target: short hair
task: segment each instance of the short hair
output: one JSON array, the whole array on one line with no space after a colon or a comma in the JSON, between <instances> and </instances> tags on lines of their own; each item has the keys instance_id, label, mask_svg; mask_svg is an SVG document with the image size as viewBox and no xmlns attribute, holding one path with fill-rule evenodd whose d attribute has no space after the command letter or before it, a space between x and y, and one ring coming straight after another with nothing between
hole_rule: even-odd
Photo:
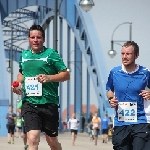
<instances>
[{"instance_id":1,"label":"short hair","mask_svg":"<svg viewBox=\"0 0 150 150\"><path fill-rule=\"evenodd\" d=\"M45 32L43 28L39 25L33 24L35 25L32 25L29 29L28 37L30 37L30 31L37 30L41 32L42 33L42 37L45 38Z\"/></svg>"},{"instance_id":2,"label":"short hair","mask_svg":"<svg viewBox=\"0 0 150 150\"><path fill-rule=\"evenodd\" d=\"M127 41L127 43L126 41L122 47L126 47L133 46L134 48L134 52L135 54L139 54L139 46L137 45L138 44L133 41Z\"/></svg>"}]
</instances>

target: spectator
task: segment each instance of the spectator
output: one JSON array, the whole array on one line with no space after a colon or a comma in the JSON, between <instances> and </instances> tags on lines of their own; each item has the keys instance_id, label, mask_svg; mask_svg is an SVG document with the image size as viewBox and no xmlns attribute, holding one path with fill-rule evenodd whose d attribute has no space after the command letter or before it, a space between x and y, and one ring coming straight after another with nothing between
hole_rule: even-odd
<instances>
[{"instance_id":1,"label":"spectator","mask_svg":"<svg viewBox=\"0 0 150 150\"><path fill-rule=\"evenodd\" d=\"M100 116L99 118L97 112L95 112L95 115L94 115L92 120L93 126L94 135L95 145L97 145L98 138L100 127L101 121Z\"/></svg>"},{"instance_id":2,"label":"spectator","mask_svg":"<svg viewBox=\"0 0 150 150\"><path fill-rule=\"evenodd\" d=\"M101 119L101 123L102 135L102 143L107 143L108 139L108 135L109 125L110 120L108 118L108 114L105 114L105 117Z\"/></svg>"},{"instance_id":3,"label":"spectator","mask_svg":"<svg viewBox=\"0 0 150 150\"><path fill-rule=\"evenodd\" d=\"M7 125L8 133L8 144L12 144L10 143L14 144L14 136L15 126L16 114L14 113L13 112L12 106L9 106L8 112L6 116L6 119L8 119Z\"/></svg>"},{"instance_id":4,"label":"spectator","mask_svg":"<svg viewBox=\"0 0 150 150\"><path fill-rule=\"evenodd\" d=\"M79 120L76 118L76 114L74 112L68 122L68 128L70 129L72 137L72 146L76 145L75 144L75 141L77 137L78 128L79 124Z\"/></svg>"}]
</instances>

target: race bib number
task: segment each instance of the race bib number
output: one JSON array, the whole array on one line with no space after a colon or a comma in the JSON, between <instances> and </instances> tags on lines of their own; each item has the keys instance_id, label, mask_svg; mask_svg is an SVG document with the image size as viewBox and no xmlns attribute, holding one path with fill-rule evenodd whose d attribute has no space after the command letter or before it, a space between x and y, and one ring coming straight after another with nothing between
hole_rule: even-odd
<instances>
[{"instance_id":1,"label":"race bib number","mask_svg":"<svg viewBox=\"0 0 150 150\"><path fill-rule=\"evenodd\" d=\"M118 105L118 112L117 110L118 114L118 121L131 122L137 122L137 102L119 102Z\"/></svg>"},{"instance_id":2,"label":"race bib number","mask_svg":"<svg viewBox=\"0 0 150 150\"><path fill-rule=\"evenodd\" d=\"M25 80L25 87L27 96L42 96L42 84L39 82L38 81L35 77L26 77Z\"/></svg>"}]
</instances>

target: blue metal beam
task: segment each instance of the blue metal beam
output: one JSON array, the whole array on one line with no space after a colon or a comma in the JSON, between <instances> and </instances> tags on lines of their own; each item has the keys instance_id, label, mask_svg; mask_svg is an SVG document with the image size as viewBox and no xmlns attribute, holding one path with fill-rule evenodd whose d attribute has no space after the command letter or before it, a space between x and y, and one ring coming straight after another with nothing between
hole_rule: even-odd
<instances>
[{"instance_id":1,"label":"blue metal beam","mask_svg":"<svg viewBox=\"0 0 150 150\"><path fill-rule=\"evenodd\" d=\"M63 98L63 91L62 84L60 81L59 86L59 98L60 108L60 112L59 127L59 131L62 132L63 130L62 119L63 121L62 115L62 113L63 109L62 111L63 105L63 101L62 96ZM62 50L63 44L62 40L63 38L63 32L62 34L63 28L63 22L61 18L59 20L59 26L60 30L58 31L60 31L59 44L60 48L59 46L59 53L62 58L63 56L63 48Z\"/></svg>"},{"instance_id":2,"label":"blue metal beam","mask_svg":"<svg viewBox=\"0 0 150 150\"><path fill-rule=\"evenodd\" d=\"M67 26L67 65L68 69L72 69L70 67L70 61L71 47L71 43L70 45L71 37L70 28L71 27ZM71 80L67 81L67 122L71 116L70 113L71 113L70 110L70 104L71 98L70 94L71 92L70 85L70 81Z\"/></svg>"},{"instance_id":3,"label":"blue metal beam","mask_svg":"<svg viewBox=\"0 0 150 150\"><path fill-rule=\"evenodd\" d=\"M2 27L1 24L1 12L0 14L0 40L1 38L0 43L0 51L1 57L0 61L1 67L0 80L1 78L0 83L0 136L6 136L7 134L6 124L6 120L4 116L6 116L6 114L8 111L9 100L8 91L8 82L6 70L6 63L4 50L3 41Z\"/></svg>"},{"instance_id":4,"label":"blue metal beam","mask_svg":"<svg viewBox=\"0 0 150 150\"><path fill-rule=\"evenodd\" d=\"M75 95L74 100L74 110L77 116L77 117L80 121L81 124L82 108L82 54L79 46L75 38L75 58L74 60L75 70L74 74L75 72L74 78L75 76L74 82L75 80L75 92L74 97ZM79 130L81 133L81 125L80 123Z\"/></svg>"},{"instance_id":5,"label":"blue metal beam","mask_svg":"<svg viewBox=\"0 0 150 150\"><path fill-rule=\"evenodd\" d=\"M88 70L87 71L87 88L86 93L87 97L86 106L86 122L88 122L88 118L90 114L90 76Z\"/></svg>"}]
</instances>

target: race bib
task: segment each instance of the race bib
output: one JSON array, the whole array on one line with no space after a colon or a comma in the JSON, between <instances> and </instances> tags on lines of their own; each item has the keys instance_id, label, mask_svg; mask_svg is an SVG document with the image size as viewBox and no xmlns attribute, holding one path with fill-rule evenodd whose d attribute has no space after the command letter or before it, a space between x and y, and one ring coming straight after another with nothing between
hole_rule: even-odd
<instances>
[{"instance_id":1,"label":"race bib","mask_svg":"<svg viewBox=\"0 0 150 150\"><path fill-rule=\"evenodd\" d=\"M118 112L117 110L118 116L118 121L131 122L137 122L137 102L119 102L118 105Z\"/></svg>"},{"instance_id":2,"label":"race bib","mask_svg":"<svg viewBox=\"0 0 150 150\"><path fill-rule=\"evenodd\" d=\"M42 84L39 82L38 81L36 78L37 77L26 77L25 80L25 88L27 96L42 96Z\"/></svg>"}]
</instances>

